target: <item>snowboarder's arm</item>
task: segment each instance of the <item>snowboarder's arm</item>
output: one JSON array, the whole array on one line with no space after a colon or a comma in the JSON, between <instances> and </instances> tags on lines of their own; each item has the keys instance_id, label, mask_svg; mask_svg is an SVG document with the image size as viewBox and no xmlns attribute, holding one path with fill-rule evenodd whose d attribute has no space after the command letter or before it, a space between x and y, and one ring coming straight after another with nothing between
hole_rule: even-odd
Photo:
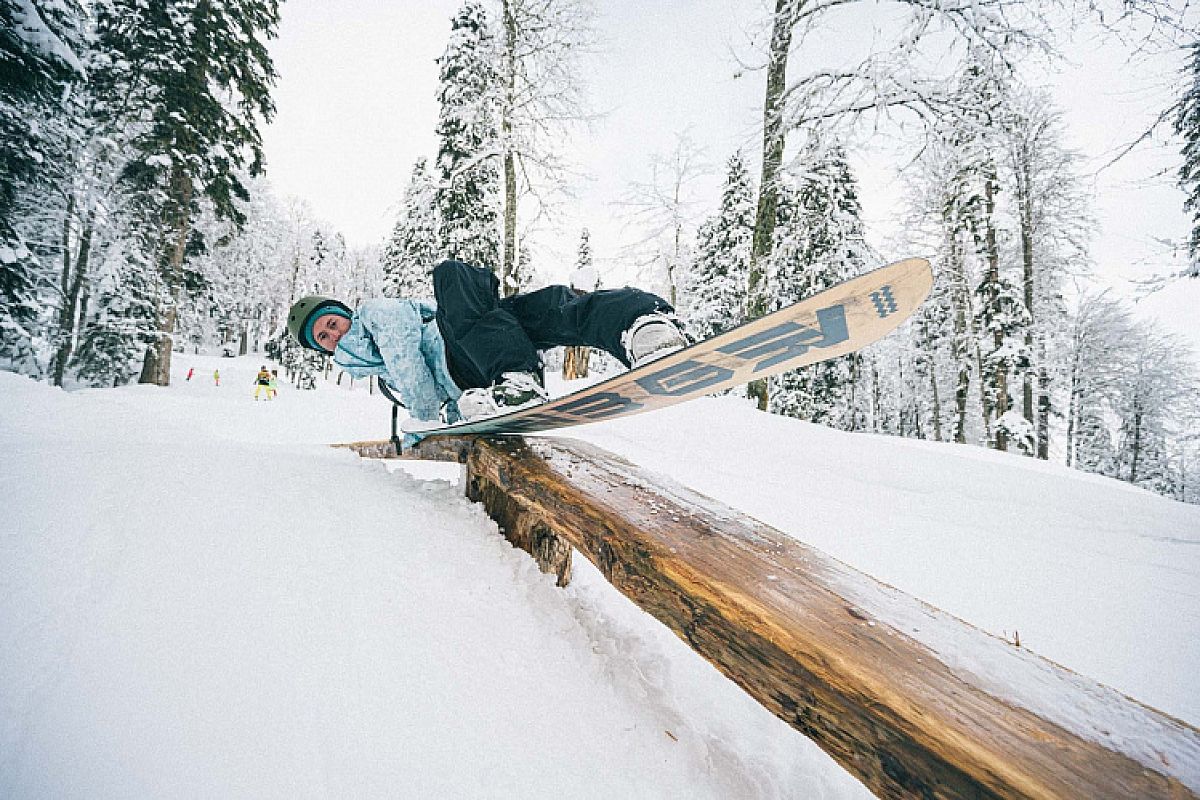
<instances>
[{"instance_id":1,"label":"snowboarder's arm","mask_svg":"<svg viewBox=\"0 0 1200 800\"><path fill-rule=\"evenodd\" d=\"M422 318L417 308L407 300L366 301L359 309L359 317L364 327L374 340L385 366L388 381L397 391L401 400L414 417L425 420L437 420L441 403L434 378L420 350Z\"/></svg>"}]
</instances>

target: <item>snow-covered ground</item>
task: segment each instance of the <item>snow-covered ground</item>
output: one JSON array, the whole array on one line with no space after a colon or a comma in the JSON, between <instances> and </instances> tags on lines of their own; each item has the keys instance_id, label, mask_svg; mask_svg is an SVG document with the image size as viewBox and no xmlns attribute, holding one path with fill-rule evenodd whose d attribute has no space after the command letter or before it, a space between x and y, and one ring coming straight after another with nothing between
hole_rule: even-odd
<instances>
[{"instance_id":1,"label":"snow-covered ground","mask_svg":"<svg viewBox=\"0 0 1200 800\"><path fill-rule=\"evenodd\" d=\"M0 789L0 797L725 797L865 797L865 790L798 734L755 704L577 559L575 583L564 592L503 540L483 513L460 496L455 465L382 465L324 445L386 435L388 407L361 384L300 392L283 385L278 400L254 402L251 382L260 360L176 355L173 386L65 392L0 372ZM724 501L922 599L1072 668L1189 722L1200 724L1200 507L1179 504L1115 482L984 450L842 433L758 413L739 400L714 397L669 410L571 432Z\"/></svg>"}]
</instances>

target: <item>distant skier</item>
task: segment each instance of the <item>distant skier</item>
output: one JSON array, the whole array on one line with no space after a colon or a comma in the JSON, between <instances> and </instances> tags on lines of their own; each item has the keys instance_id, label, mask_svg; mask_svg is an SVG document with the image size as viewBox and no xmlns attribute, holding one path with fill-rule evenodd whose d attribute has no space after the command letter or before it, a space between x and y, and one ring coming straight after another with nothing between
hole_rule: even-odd
<instances>
[{"instance_id":1,"label":"distant skier","mask_svg":"<svg viewBox=\"0 0 1200 800\"><path fill-rule=\"evenodd\" d=\"M254 401L258 401L260 392L265 392L267 401L272 399L270 387L271 375L267 367L263 364L255 379Z\"/></svg>"},{"instance_id":2,"label":"distant skier","mask_svg":"<svg viewBox=\"0 0 1200 800\"><path fill-rule=\"evenodd\" d=\"M213 376L215 385L219 387L220 381L219 370L214 370Z\"/></svg>"},{"instance_id":3,"label":"distant skier","mask_svg":"<svg viewBox=\"0 0 1200 800\"><path fill-rule=\"evenodd\" d=\"M194 372L194 367L190 367L187 373L186 377L186 381L190 381L192 379Z\"/></svg>"},{"instance_id":4,"label":"distant skier","mask_svg":"<svg viewBox=\"0 0 1200 800\"><path fill-rule=\"evenodd\" d=\"M268 384L268 395L269 399L274 399L277 394L277 386L278 370L273 368L270 372L270 378Z\"/></svg>"},{"instance_id":5,"label":"distant skier","mask_svg":"<svg viewBox=\"0 0 1200 800\"><path fill-rule=\"evenodd\" d=\"M381 376L394 387L411 415L419 420L448 423L478 419L547 401L548 397L537 376L540 366L539 350L557 346L583 345L603 349L627 366L637 366L686 346L687 342L666 300L631 287L580 294L566 286L554 285L535 291L500 299L498 278L492 271L449 259L433 268L435 301L383 298L364 301L355 312L337 300L319 296L305 297L290 308L287 330L302 346L334 356L334 362L353 377Z\"/></svg>"}]
</instances>

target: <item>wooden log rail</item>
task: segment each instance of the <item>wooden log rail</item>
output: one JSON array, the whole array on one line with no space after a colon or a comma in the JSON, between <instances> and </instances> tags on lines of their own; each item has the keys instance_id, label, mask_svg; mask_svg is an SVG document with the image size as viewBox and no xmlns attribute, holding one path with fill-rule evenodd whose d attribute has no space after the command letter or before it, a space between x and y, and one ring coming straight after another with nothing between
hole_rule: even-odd
<instances>
[{"instance_id":1,"label":"wooden log rail","mask_svg":"<svg viewBox=\"0 0 1200 800\"><path fill-rule=\"evenodd\" d=\"M592 446L562 438L429 439L406 457L465 463L467 494L483 503L508 536L565 580L569 577L571 546L593 561L616 588L664 624L773 713L812 739L881 798L1172 798L1200 797L1200 730L973 627L879 582L784 534L671 481ZM388 442L348 445L366 457L398 457Z\"/></svg>"}]
</instances>

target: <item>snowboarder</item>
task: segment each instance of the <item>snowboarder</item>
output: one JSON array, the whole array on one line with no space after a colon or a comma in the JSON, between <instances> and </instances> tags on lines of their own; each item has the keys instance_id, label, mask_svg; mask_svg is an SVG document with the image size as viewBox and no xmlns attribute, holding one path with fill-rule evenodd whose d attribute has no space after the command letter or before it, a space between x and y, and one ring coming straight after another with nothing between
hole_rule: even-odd
<instances>
[{"instance_id":1,"label":"snowboarder","mask_svg":"<svg viewBox=\"0 0 1200 800\"><path fill-rule=\"evenodd\" d=\"M539 350L557 346L584 345L603 349L631 368L685 347L687 342L669 304L658 296L630 287L580 294L566 286L556 285L500 299L498 279L492 271L449 259L433 268L435 301L383 298L364 301L356 311L334 299L317 296L304 297L290 308L287 330L302 346L334 356L334 363L354 377L381 376L393 386L412 417L423 421L451 423L484 418L547 401L548 397L536 374L540 368Z\"/></svg>"},{"instance_id":2,"label":"snowboarder","mask_svg":"<svg viewBox=\"0 0 1200 800\"><path fill-rule=\"evenodd\" d=\"M258 401L260 392L265 392L267 401L272 399L270 388L270 381L271 377L270 372L267 367L263 365L257 375L255 381L254 400Z\"/></svg>"}]
</instances>

